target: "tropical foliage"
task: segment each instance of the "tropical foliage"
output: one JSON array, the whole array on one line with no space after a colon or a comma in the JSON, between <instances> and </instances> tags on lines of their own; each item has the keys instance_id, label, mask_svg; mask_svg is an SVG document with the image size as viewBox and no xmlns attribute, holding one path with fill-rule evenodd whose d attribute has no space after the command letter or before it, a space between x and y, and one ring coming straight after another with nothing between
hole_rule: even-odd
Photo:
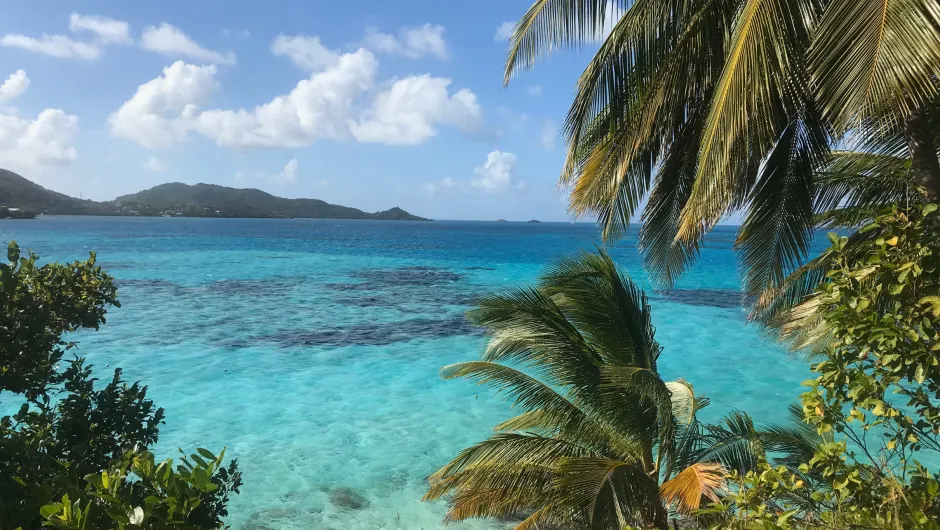
<instances>
[{"instance_id":1,"label":"tropical foliage","mask_svg":"<svg viewBox=\"0 0 940 530\"><path fill-rule=\"evenodd\" d=\"M802 395L801 420L826 440L810 454L804 454L799 466L779 470L766 465L756 472L735 477L735 494L723 500L719 511L733 511L740 525L760 519L771 528L811 527L844 528L936 528L940 519L940 477L935 469L940 459L940 265L936 236L937 206L930 204L887 209L860 232L866 238L849 248L849 239L831 234L832 247L826 252L834 266L812 296L787 314L789 318L784 330L787 337L812 346L816 363L811 367L816 377L806 383L810 389Z\"/></svg>"},{"instance_id":2,"label":"tropical foliage","mask_svg":"<svg viewBox=\"0 0 940 530\"><path fill-rule=\"evenodd\" d=\"M696 258L703 235L723 216L739 208L746 211L737 240L748 293L764 296L756 317L771 319L783 308L812 291L824 269L818 261L783 286L788 273L801 267L818 224L854 226L884 205L940 196L940 163L937 158L937 75L940 71L940 5L931 0L537 0L516 24L506 64L506 82L554 51L600 44L578 81L564 128L569 150L560 181L571 188L570 207L573 214L595 214L607 239L620 236L647 196L639 237L648 269L668 285ZM855 152L831 151L853 145Z\"/></svg>"},{"instance_id":3,"label":"tropical foliage","mask_svg":"<svg viewBox=\"0 0 940 530\"><path fill-rule=\"evenodd\" d=\"M449 521L477 517L521 518L517 530L551 527L619 530L627 526L666 528L670 515L688 515L725 494L725 473L730 469L743 473L754 470L770 450L793 459L811 452L824 439L811 430L787 426L758 430L746 414L734 413L716 425L702 425L697 414L709 402L683 380L664 382L656 367L662 349L655 339L646 296L615 265L607 254L600 252L562 260L550 268L535 287L522 287L486 297L468 316L491 337L481 360L443 367L443 378L466 378L495 388L523 412L495 427L496 435L464 451L431 477L426 500L450 497Z\"/></svg>"},{"instance_id":4,"label":"tropical foliage","mask_svg":"<svg viewBox=\"0 0 940 530\"><path fill-rule=\"evenodd\" d=\"M237 493L242 479L234 461L224 468L221 459L202 449L174 468L170 460L156 466L147 448L156 442L164 414L147 396L147 389L137 383L125 383L118 368L106 384L100 385L83 358L63 359L77 345L64 339L64 335L82 329L96 329L105 322L107 307L119 305L113 279L96 264L94 253L88 260L64 264L38 265L36 255L21 256L18 245L10 243L6 263L0 263L0 397L4 408L20 408L14 415L0 417L0 528L36 529L45 526L92 529L141 528L220 528L230 493Z\"/></svg>"}]
</instances>

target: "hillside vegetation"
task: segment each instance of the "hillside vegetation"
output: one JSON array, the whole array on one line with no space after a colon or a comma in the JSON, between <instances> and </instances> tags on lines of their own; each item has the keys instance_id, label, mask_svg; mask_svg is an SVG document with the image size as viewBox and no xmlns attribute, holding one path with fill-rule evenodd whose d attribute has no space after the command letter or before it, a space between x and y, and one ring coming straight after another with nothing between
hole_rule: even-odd
<instances>
[{"instance_id":1,"label":"hillside vegetation","mask_svg":"<svg viewBox=\"0 0 940 530\"><path fill-rule=\"evenodd\" d=\"M0 169L0 207L13 208L39 213L62 215L121 215L203 217L370 219L387 220L426 220L396 207L371 214L355 208L331 204L317 199L290 199L278 197L257 189L241 189L209 184L188 185L181 183L164 184L133 194L121 196L113 201L99 202L74 198L45 188L11 171Z\"/></svg>"}]
</instances>

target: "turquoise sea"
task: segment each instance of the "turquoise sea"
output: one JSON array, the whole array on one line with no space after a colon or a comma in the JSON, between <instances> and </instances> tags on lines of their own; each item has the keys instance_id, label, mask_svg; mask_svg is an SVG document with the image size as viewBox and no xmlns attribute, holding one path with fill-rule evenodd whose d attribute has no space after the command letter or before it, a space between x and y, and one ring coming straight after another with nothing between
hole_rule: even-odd
<instances>
[{"instance_id":1,"label":"turquoise sea","mask_svg":"<svg viewBox=\"0 0 940 530\"><path fill-rule=\"evenodd\" d=\"M438 367L478 357L484 340L462 317L478 295L533 279L550 260L597 244L596 229L591 223L383 222L376 221L46 217L28 221L0 221L0 241L16 240L48 260L75 260L96 250L100 262L119 280L122 308L112 310L102 331L78 333L79 351L94 363L101 378L120 365L127 379L143 381L168 418L155 451L162 457L175 456L176 447L221 449L239 460L246 485L231 505L230 525L235 529L357 529L441 529L444 505L420 503L427 476L510 414L509 406L483 387L438 379ZM713 400L705 415L711 419L735 408L747 411L760 421L783 420L787 404L796 399L809 370L745 320L732 248L734 228L718 227L709 238L697 267L670 293L651 293L657 337L665 349L659 366L667 378L683 377ZM632 238L611 249L619 264L650 291ZM453 530L512 527L492 521L446 525ZM357 510L334 501L350 491L365 498Z\"/></svg>"}]
</instances>

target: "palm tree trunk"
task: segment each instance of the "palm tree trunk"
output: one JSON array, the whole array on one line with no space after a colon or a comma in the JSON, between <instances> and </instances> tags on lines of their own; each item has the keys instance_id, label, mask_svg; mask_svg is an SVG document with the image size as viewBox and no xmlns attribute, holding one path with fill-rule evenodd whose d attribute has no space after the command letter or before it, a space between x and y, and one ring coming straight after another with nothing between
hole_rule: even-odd
<instances>
[{"instance_id":1,"label":"palm tree trunk","mask_svg":"<svg viewBox=\"0 0 940 530\"><path fill-rule=\"evenodd\" d=\"M937 150L928 120L921 110L912 114L905 122L905 135L908 145L912 162L911 168L915 181L926 190L925 202L936 202L940 196L940 161L937 156Z\"/></svg>"}]
</instances>

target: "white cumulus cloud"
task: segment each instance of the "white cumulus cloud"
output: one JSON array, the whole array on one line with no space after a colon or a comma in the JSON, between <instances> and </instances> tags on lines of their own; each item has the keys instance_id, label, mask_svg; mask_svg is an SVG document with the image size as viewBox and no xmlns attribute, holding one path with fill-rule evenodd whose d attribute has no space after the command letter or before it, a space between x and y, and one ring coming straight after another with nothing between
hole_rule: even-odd
<instances>
[{"instance_id":1,"label":"white cumulus cloud","mask_svg":"<svg viewBox=\"0 0 940 530\"><path fill-rule=\"evenodd\" d=\"M399 55L411 58L420 58L426 56L432 56L442 60L447 60L450 53L443 36L445 29L442 25L423 24L423 26L410 28L403 28L395 35L379 32L374 29L368 29L365 41L366 46L380 53Z\"/></svg>"},{"instance_id":2,"label":"white cumulus cloud","mask_svg":"<svg viewBox=\"0 0 940 530\"><path fill-rule=\"evenodd\" d=\"M77 149L71 144L79 129L77 116L68 114L64 110L47 108L39 113L35 119L21 117L14 110L0 111L0 164L10 164L27 168L45 165L59 165L71 163L77 156ZM20 95L29 88L29 79L22 70L18 70L7 79L0 88L0 95Z\"/></svg>"},{"instance_id":3,"label":"white cumulus cloud","mask_svg":"<svg viewBox=\"0 0 940 530\"><path fill-rule=\"evenodd\" d=\"M184 57L214 64L235 64L236 60L234 53L230 52L223 53L206 48L195 41L178 28L167 23L162 23L158 26L149 26L144 29L141 38L141 46L146 50L172 57Z\"/></svg>"},{"instance_id":4,"label":"white cumulus cloud","mask_svg":"<svg viewBox=\"0 0 940 530\"><path fill-rule=\"evenodd\" d=\"M495 33L494 38L495 41L498 42L506 41L510 39L514 31L515 26L515 22L511 21L505 21L498 27Z\"/></svg>"},{"instance_id":5,"label":"white cumulus cloud","mask_svg":"<svg viewBox=\"0 0 940 530\"><path fill-rule=\"evenodd\" d=\"M220 146L243 148L270 148L303 147L323 139L344 140L351 137L358 141L399 145L416 145L435 135L441 126L452 126L467 132L475 131L482 122L482 111L474 93L466 89L450 92L450 79L432 77L428 74L396 80L385 85L375 84L378 61L372 51L362 48L353 52L341 53L326 48L317 37L281 35L271 45L272 52L289 58L299 66L313 71L289 91L253 108L203 108L205 100L217 87L215 66L197 66L179 61L164 69L163 75L146 83L109 118L112 133L153 149L172 147L194 133L205 136ZM385 88L375 93L377 85Z\"/></svg>"},{"instance_id":6,"label":"white cumulus cloud","mask_svg":"<svg viewBox=\"0 0 940 530\"><path fill-rule=\"evenodd\" d=\"M472 182L473 186L480 188L489 193L499 193L514 187L522 189L524 182L515 179L514 173L517 162L517 156L513 153L496 150L488 154L486 162L474 170L476 177Z\"/></svg>"},{"instance_id":7,"label":"white cumulus cloud","mask_svg":"<svg viewBox=\"0 0 940 530\"><path fill-rule=\"evenodd\" d=\"M387 90L377 95L370 109L357 121L350 121L350 129L354 137L361 142L372 142L393 145L417 145L436 135L438 125L452 125L469 132L478 128L482 119L482 111L473 92L465 88L452 94L447 90L452 80L423 74L398 80Z\"/></svg>"},{"instance_id":8,"label":"white cumulus cloud","mask_svg":"<svg viewBox=\"0 0 940 530\"><path fill-rule=\"evenodd\" d=\"M233 110L214 109L200 113L194 122L194 128L200 133L214 140L218 145L244 147L299 147L308 145L318 139L341 139L347 136L347 121L358 98L373 86L378 63L372 53L363 48L355 52L342 55L334 66L300 81L290 93L276 97L271 101L250 110L243 109Z\"/></svg>"},{"instance_id":9,"label":"white cumulus cloud","mask_svg":"<svg viewBox=\"0 0 940 530\"><path fill-rule=\"evenodd\" d=\"M29 88L30 80L23 69L19 69L7 78L0 87L0 102L13 100L21 95Z\"/></svg>"},{"instance_id":10,"label":"white cumulus cloud","mask_svg":"<svg viewBox=\"0 0 940 530\"><path fill-rule=\"evenodd\" d=\"M333 67L338 63L340 55L322 44L319 37L315 36L298 35L294 36L278 35L271 45L271 50L275 55L288 57L294 64L300 68L313 71Z\"/></svg>"},{"instance_id":11,"label":"white cumulus cloud","mask_svg":"<svg viewBox=\"0 0 940 530\"><path fill-rule=\"evenodd\" d=\"M34 119L23 118L13 114L0 114L0 163L10 163L27 167L68 164L77 158L77 150L71 143L79 129L77 116L71 115L59 109L45 109Z\"/></svg>"},{"instance_id":12,"label":"white cumulus cloud","mask_svg":"<svg viewBox=\"0 0 940 530\"><path fill-rule=\"evenodd\" d=\"M292 183L296 181L298 168L298 162L296 158L293 158L287 163L283 169L277 176L278 180L284 183Z\"/></svg>"},{"instance_id":13,"label":"white cumulus cloud","mask_svg":"<svg viewBox=\"0 0 940 530\"><path fill-rule=\"evenodd\" d=\"M186 138L190 121L197 111L197 106L219 87L214 77L217 69L213 66L197 66L178 61L164 69L161 76L139 86L135 94L109 117L109 126L114 135L132 140L145 147L156 149L174 146Z\"/></svg>"},{"instance_id":14,"label":"white cumulus cloud","mask_svg":"<svg viewBox=\"0 0 940 530\"><path fill-rule=\"evenodd\" d=\"M105 17L82 15L73 12L70 17L69 27L72 32L87 31L94 33L102 44L130 44L134 41L130 36L130 25L126 22Z\"/></svg>"},{"instance_id":15,"label":"white cumulus cloud","mask_svg":"<svg viewBox=\"0 0 940 530\"><path fill-rule=\"evenodd\" d=\"M35 38L17 34L9 34L0 37L0 46L17 48L36 53L58 58L92 61L100 57L102 50L98 45L74 40L64 35L43 35L39 38Z\"/></svg>"}]
</instances>

